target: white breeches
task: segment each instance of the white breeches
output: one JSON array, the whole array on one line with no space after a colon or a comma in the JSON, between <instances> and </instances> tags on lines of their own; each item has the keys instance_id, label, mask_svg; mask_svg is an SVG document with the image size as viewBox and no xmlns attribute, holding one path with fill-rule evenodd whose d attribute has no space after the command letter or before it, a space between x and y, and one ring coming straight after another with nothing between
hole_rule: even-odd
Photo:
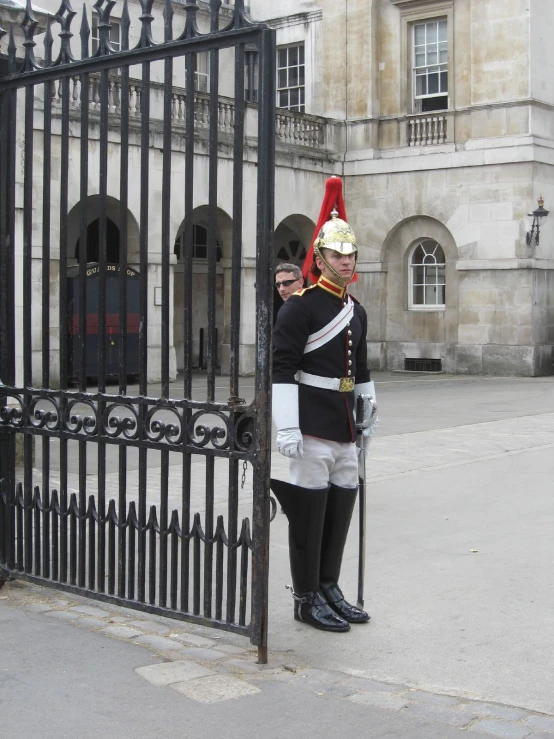
<instances>
[{"instance_id":1,"label":"white breeches","mask_svg":"<svg viewBox=\"0 0 554 739\"><path fill-rule=\"evenodd\" d=\"M344 443L326 440L303 435L303 457L289 460L290 483L309 489L320 489L325 487L330 483L346 488L355 488L358 484L358 458L356 445L352 443Z\"/></svg>"}]
</instances>

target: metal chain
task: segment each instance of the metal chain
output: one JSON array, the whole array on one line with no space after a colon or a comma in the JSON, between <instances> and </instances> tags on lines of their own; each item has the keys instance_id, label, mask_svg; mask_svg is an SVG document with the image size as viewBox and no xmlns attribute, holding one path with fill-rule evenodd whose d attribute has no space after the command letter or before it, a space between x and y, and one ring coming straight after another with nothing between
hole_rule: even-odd
<instances>
[{"instance_id":1,"label":"metal chain","mask_svg":"<svg viewBox=\"0 0 554 739\"><path fill-rule=\"evenodd\" d=\"M247 464L247 460L243 460L243 469L241 479L241 490L243 489L246 481Z\"/></svg>"}]
</instances>

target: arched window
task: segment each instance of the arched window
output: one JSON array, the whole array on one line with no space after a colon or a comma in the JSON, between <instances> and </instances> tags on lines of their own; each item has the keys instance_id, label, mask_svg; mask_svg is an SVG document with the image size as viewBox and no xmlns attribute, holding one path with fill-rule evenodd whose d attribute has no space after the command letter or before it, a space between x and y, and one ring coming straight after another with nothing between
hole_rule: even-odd
<instances>
[{"instance_id":1,"label":"arched window","mask_svg":"<svg viewBox=\"0 0 554 739\"><path fill-rule=\"evenodd\" d=\"M193 259L198 260L207 260L208 254L208 235L207 228L201 225L193 224ZM174 247L174 252L180 262L184 259L184 229L179 232ZM216 236L216 262L220 262L223 255L221 241Z\"/></svg>"},{"instance_id":2,"label":"arched window","mask_svg":"<svg viewBox=\"0 0 554 739\"><path fill-rule=\"evenodd\" d=\"M410 308L422 308L429 309L445 307L445 257L443 249L436 241L429 239L423 239L413 248L410 259L409 273L410 277L410 299L409 304Z\"/></svg>"}]
</instances>

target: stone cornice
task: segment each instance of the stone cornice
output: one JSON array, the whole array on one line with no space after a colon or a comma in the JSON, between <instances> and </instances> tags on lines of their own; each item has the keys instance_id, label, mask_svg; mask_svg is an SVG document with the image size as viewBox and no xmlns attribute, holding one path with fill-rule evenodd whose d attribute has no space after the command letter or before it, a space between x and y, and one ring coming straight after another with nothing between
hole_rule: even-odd
<instances>
[{"instance_id":1,"label":"stone cornice","mask_svg":"<svg viewBox=\"0 0 554 739\"><path fill-rule=\"evenodd\" d=\"M322 20L323 15L322 10L315 10L286 16L263 20L268 26L274 29L290 26L307 24Z\"/></svg>"},{"instance_id":2,"label":"stone cornice","mask_svg":"<svg viewBox=\"0 0 554 739\"><path fill-rule=\"evenodd\" d=\"M431 10L434 5L440 4L444 4L444 0L390 0L391 4L402 9L421 8L429 7ZM452 4L454 0L450 0Z\"/></svg>"},{"instance_id":3,"label":"stone cornice","mask_svg":"<svg viewBox=\"0 0 554 739\"><path fill-rule=\"evenodd\" d=\"M520 270L524 269L529 270L554 270L554 259L526 258L507 258L505 259L489 259L457 260L456 265L456 271L493 270Z\"/></svg>"}]
</instances>

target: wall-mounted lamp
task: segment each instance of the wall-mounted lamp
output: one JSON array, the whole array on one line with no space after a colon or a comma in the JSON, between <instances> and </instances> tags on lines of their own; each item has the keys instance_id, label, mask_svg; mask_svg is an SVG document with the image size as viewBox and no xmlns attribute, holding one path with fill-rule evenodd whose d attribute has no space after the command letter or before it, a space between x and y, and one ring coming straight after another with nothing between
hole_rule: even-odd
<instances>
[{"instance_id":1,"label":"wall-mounted lamp","mask_svg":"<svg viewBox=\"0 0 554 739\"><path fill-rule=\"evenodd\" d=\"M531 230L526 232L526 243L530 245L534 235L536 245L539 245L539 238L540 228L544 223L549 213L549 211L543 208L544 200L541 194L538 200L538 208L527 215L533 219L532 221Z\"/></svg>"}]
</instances>

